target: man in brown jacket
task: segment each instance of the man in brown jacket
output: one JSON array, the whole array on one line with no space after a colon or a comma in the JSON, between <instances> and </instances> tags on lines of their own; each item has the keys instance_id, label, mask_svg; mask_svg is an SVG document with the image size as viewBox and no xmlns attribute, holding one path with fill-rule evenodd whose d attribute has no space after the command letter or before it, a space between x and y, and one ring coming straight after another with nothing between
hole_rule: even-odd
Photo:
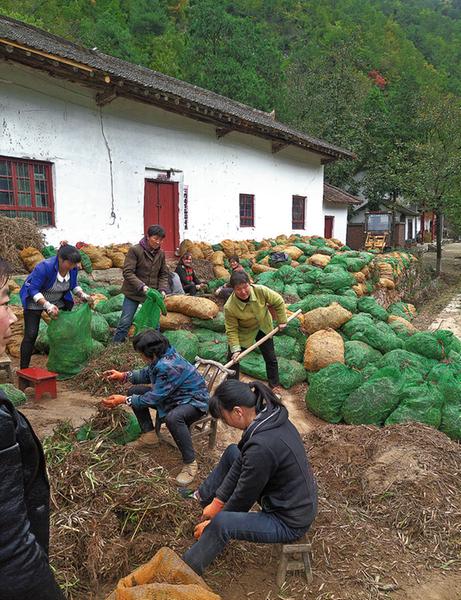
<instances>
[{"instance_id":1,"label":"man in brown jacket","mask_svg":"<svg viewBox=\"0 0 461 600\"><path fill-rule=\"evenodd\" d=\"M122 287L125 297L122 308L122 312L113 340L115 342L124 342L134 318L135 313L140 303L144 302L147 291L151 288L157 289L165 295L168 289L168 271L165 260L165 255L161 247L165 234L163 228L158 225L152 225L148 228L146 236L141 241L129 249L124 263L123 272L124 281Z\"/></svg>"}]
</instances>

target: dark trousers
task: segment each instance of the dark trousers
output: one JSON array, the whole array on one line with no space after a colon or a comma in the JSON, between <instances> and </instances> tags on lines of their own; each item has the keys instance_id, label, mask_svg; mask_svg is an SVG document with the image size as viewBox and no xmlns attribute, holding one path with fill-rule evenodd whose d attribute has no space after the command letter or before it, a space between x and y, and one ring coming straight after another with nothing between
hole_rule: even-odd
<instances>
[{"instance_id":1,"label":"dark trousers","mask_svg":"<svg viewBox=\"0 0 461 600\"><path fill-rule=\"evenodd\" d=\"M183 462L187 464L195 461L195 454L189 429L190 426L204 416L203 412L190 404L180 404L170 410L162 420L166 425L182 455ZM133 411L137 419L143 433L151 431L155 429L150 413L150 409L147 407L136 408L132 406ZM141 385L134 385L128 391L128 395L138 394L142 395L151 389L151 386Z\"/></svg>"},{"instance_id":2,"label":"dark trousers","mask_svg":"<svg viewBox=\"0 0 461 600\"><path fill-rule=\"evenodd\" d=\"M24 309L24 335L20 349L20 368L23 369L29 367L32 354L34 350L34 346L38 335L40 322L42 311L40 310L34 310Z\"/></svg>"},{"instance_id":3,"label":"dark trousers","mask_svg":"<svg viewBox=\"0 0 461 600\"><path fill-rule=\"evenodd\" d=\"M287 526L276 514L263 512L234 512L222 510L205 529L201 537L190 549L186 551L182 558L195 572L201 575L206 567L221 553L229 540L233 539L263 543L290 543L302 537L310 527L294 528ZM239 457L240 452L236 444L231 444L224 452L218 464L199 488L202 506L206 506L215 496L216 491L223 481L235 460Z\"/></svg>"},{"instance_id":4,"label":"dark trousers","mask_svg":"<svg viewBox=\"0 0 461 600\"><path fill-rule=\"evenodd\" d=\"M274 346L273 338L271 338L263 343L259 348L266 364L266 370L268 382L271 388L280 384L279 375L278 364ZM239 379L240 369L239 362L231 367L235 371L235 375L229 378ZM266 335L262 331L258 331L255 340L258 341ZM229 348L228 355L228 360L230 360L233 354ZM242 351L246 349L243 347Z\"/></svg>"}]
</instances>

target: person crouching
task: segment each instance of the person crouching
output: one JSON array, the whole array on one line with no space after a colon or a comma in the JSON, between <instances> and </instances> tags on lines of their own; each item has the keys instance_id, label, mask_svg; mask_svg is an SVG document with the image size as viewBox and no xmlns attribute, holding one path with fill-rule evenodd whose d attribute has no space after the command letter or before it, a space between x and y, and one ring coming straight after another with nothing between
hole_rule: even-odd
<instances>
[{"instance_id":1,"label":"person crouching","mask_svg":"<svg viewBox=\"0 0 461 600\"><path fill-rule=\"evenodd\" d=\"M139 423L142 433L139 439L131 444L136 447L147 449L154 447L158 442L150 412L151 408L157 410L159 418L164 421L182 455L184 465L176 480L179 485L188 485L197 474L197 464L189 427L204 416L208 410L209 395L205 381L192 364L182 357L170 344L167 338L157 331L149 328L133 337L133 347L141 355L147 366L138 370L123 372L112 370L105 371L102 376L111 381L128 382L134 385L128 389L128 395L112 395L103 401L104 407L111 408L124 403L131 407Z\"/></svg>"}]
</instances>

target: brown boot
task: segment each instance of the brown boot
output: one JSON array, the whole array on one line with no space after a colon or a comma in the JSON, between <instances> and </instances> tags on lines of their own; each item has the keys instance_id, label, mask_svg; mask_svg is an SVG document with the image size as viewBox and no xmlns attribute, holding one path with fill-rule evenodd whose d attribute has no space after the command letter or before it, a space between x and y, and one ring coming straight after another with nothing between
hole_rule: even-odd
<instances>
[{"instance_id":1,"label":"brown boot","mask_svg":"<svg viewBox=\"0 0 461 600\"><path fill-rule=\"evenodd\" d=\"M130 447L130 448L134 448L142 450L144 449L147 450L153 448L159 444L159 440L155 432L156 431L150 431L145 433L142 433L138 439L126 445Z\"/></svg>"},{"instance_id":2,"label":"brown boot","mask_svg":"<svg viewBox=\"0 0 461 600\"><path fill-rule=\"evenodd\" d=\"M181 471L176 478L176 482L181 486L186 486L191 483L197 474L198 468L197 462L194 460L193 462L188 464L184 464Z\"/></svg>"}]
</instances>

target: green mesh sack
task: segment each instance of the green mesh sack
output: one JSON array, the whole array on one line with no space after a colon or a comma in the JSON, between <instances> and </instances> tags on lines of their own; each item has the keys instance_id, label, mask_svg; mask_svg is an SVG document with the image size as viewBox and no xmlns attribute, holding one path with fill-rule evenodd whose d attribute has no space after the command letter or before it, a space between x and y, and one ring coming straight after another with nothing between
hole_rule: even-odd
<instances>
[{"instance_id":1,"label":"green mesh sack","mask_svg":"<svg viewBox=\"0 0 461 600\"><path fill-rule=\"evenodd\" d=\"M354 272L360 271L367 263L365 259L358 257L352 257L345 255L341 255L337 254L331 258L331 264L339 264L344 266L346 270Z\"/></svg>"},{"instance_id":2,"label":"green mesh sack","mask_svg":"<svg viewBox=\"0 0 461 600\"><path fill-rule=\"evenodd\" d=\"M222 278L218 278L220 279L214 279L210 280L207 284L209 293L214 293L218 288L223 286L226 282L226 280Z\"/></svg>"},{"instance_id":3,"label":"green mesh sack","mask_svg":"<svg viewBox=\"0 0 461 600\"><path fill-rule=\"evenodd\" d=\"M458 399L446 401L442 410L441 417L440 430L453 439L457 440L461 440L461 384L458 389Z\"/></svg>"},{"instance_id":4,"label":"green mesh sack","mask_svg":"<svg viewBox=\"0 0 461 600\"><path fill-rule=\"evenodd\" d=\"M228 347L227 338L224 340L215 336L215 338L201 341L199 341L198 356L203 359L212 360L225 364L228 362Z\"/></svg>"},{"instance_id":5,"label":"green mesh sack","mask_svg":"<svg viewBox=\"0 0 461 600\"><path fill-rule=\"evenodd\" d=\"M408 321L412 321L414 317L412 313L408 308L407 304L403 302L397 302L392 304L388 307L387 311L389 315L393 315L401 317Z\"/></svg>"},{"instance_id":6,"label":"green mesh sack","mask_svg":"<svg viewBox=\"0 0 461 600\"><path fill-rule=\"evenodd\" d=\"M121 289L120 285L110 285L106 287L105 287L103 292L101 292L107 296L107 297L112 296L116 296L120 294L121 293Z\"/></svg>"},{"instance_id":7,"label":"green mesh sack","mask_svg":"<svg viewBox=\"0 0 461 600\"><path fill-rule=\"evenodd\" d=\"M379 368L386 367L392 367L396 369L400 369L404 374L406 369L412 369L417 371L423 375L425 375L431 370L435 363L435 361L428 359L419 355L408 351L404 349L395 349L385 354L378 362Z\"/></svg>"},{"instance_id":8,"label":"green mesh sack","mask_svg":"<svg viewBox=\"0 0 461 600\"><path fill-rule=\"evenodd\" d=\"M318 287L320 284L320 280L323 272L322 269L318 268L319 267L315 267L311 270L303 272L303 278L305 283L311 283Z\"/></svg>"},{"instance_id":9,"label":"green mesh sack","mask_svg":"<svg viewBox=\"0 0 461 600\"><path fill-rule=\"evenodd\" d=\"M273 337L274 342L276 357L282 357L285 359L301 362L303 361L304 353L304 345L301 345L295 338L285 335L278 334Z\"/></svg>"},{"instance_id":10,"label":"green mesh sack","mask_svg":"<svg viewBox=\"0 0 461 600\"><path fill-rule=\"evenodd\" d=\"M195 327L204 328L216 332L225 332L225 326L224 313L220 311L213 319L209 319L205 320L197 318L193 318L192 321Z\"/></svg>"},{"instance_id":11,"label":"green mesh sack","mask_svg":"<svg viewBox=\"0 0 461 600\"><path fill-rule=\"evenodd\" d=\"M390 323L389 324L390 328L392 329L397 336L398 337L403 341L407 340L412 335L413 335L403 323L398 321L394 321Z\"/></svg>"},{"instance_id":12,"label":"green mesh sack","mask_svg":"<svg viewBox=\"0 0 461 600\"><path fill-rule=\"evenodd\" d=\"M275 279L273 279L270 283L266 284L267 286L268 287L274 291L279 292L277 293L282 294L284 293L285 285L282 281Z\"/></svg>"},{"instance_id":13,"label":"green mesh sack","mask_svg":"<svg viewBox=\"0 0 461 600\"><path fill-rule=\"evenodd\" d=\"M391 329L389 334L381 331L374 325L366 325L362 330L355 333L351 336L351 340L363 341L384 354L398 348L402 348L404 343L396 336Z\"/></svg>"},{"instance_id":14,"label":"green mesh sack","mask_svg":"<svg viewBox=\"0 0 461 600\"><path fill-rule=\"evenodd\" d=\"M13 293L15 294L10 294L9 300L9 304L17 306L21 306L22 304L22 302L19 293Z\"/></svg>"},{"instance_id":15,"label":"green mesh sack","mask_svg":"<svg viewBox=\"0 0 461 600\"><path fill-rule=\"evenodd\" d=\"M146 295L146 299L139 310L135 315L133 322L136 334L146 329L155 329L158 327L160 320L160 314L165 315L168 313L162 295L158 290L150 288ZM108 301L109 305L114 299L114 301L119 297L117 296Z\"/></svg>"},{"instance_id":16,"label":"green mesh sack","mask_svg":"<svg viewBox=\"0 0 461 600\"><path fill-rule=\"evenodd\" d=\"M211 341L215 343L217 342L222 343L227 342L227 337L224 333L220 332L216 332L208 329L202 328L198 328L193 331L200 343L205 342L209 342Z\"/></svg>"},{"instance_id":17,"label":"green mesh sack","mask_svg":"<svg viewBox=\"0 0 461 600\"><path fill-rule=\"evenodd\" d=\"M349 273L343 269L338 271L328 272L323 272L319 278L319 283L321 287L330 289L335 292L342 288L349 288L356 283L355 278Z\"/></svg>"},{"instance_id":18,"label":"green mesh sack","mask_svg":"<svg viewBox=\"0 0 461 600\"><path fill-rule=\"evenodd\" d=\"M306 403L307 407L312 413L326 421L333 423L339 423L342 419L342 408L343 404L350 394L363 383L362 375L358 372L340 363L334 363L309 376L309 387L306 396Z\"/></svg>"},{"instance_id":19,"label":"green mesh sack","mask_svg":"<svg viewBox=\"0 0 461 600\"><path fill-rule=\"evenodd\" d=\"M75 376L83 369L93 350L93 341L91 335L91 312L89 304L85 303L78 306L71 311L60 311L58 318L50 321L47 329L50 347L47 365L48 370L58 373L58 379L66 379Z\"/></svg>"},{"instance_id":20,"label":"green mesh sack","mask_svg":"<svg viewBox=\"0 0 461 600\"><path fill-rule=\"evenodd\" d=\"M287 359L279 356L278 360L280 383L285 389L289 389L295 385L306 380L306 371L303 365L296 361Z\"/></svg>"},{"instance_id":21,"label":"green mesh sack","mask_svg":"<svg viewBox=\"0 0 461 600\"><path fill-rule=\"evenodd\" d=\"M253 352L243 358L240 362L240 368L242 372L252 377L265 381L267 380L266 365L264 360L261 354Z\"/></svg>"},{"instance_id":22,"label":"green mesh sack","mask_svg":"<svg viewBox=\"0 0 461 600\"><path fill-rule=\"evenodd\" d=\"M256 282L260 285L270 286L272 282L278 280L277 273L278 272L272 271L265 271L255 276Z\"/></svg>"},{"instance_id":23,"label":"green mesh sack","mask_svg":"<svg viewBox=\"0 0 461 600\"><path fill-rule=\"evenodd\" d=\"M413 352L422 356L440 361L446 357L443 343L436 338L432 333L418 332L413 335L406 341L404 346L409 352Z\"/></svg>"},{"instance_id":24,"label":"green mesh sack","mask_svg":"<svg viewBox=\"0 0 461 600\"><path fill-rule=\"evenodd\" d=\"M377 371L379 370L375 363L374 363L367 365L361 372L364 379L365 380L367 380L374 376Z\"/></svg>"},{"instance_id":25,"label":"green mesh sack","mask_svg":"<svg viewBox=\"0 0 461 600\"><path fill-rule=\"evenodd\" d=\"M112 312L103 314L104 319L106 320L109 326L109 327L116 328L118 325L119 321L121 317L122 311L114 311L116 312Z\"/></svg>"},{"instance_id":26,"label":"green mesh sack","mask_svg":"<svg viewBox=\"0 0 461 600\"><path fill-rule=\"evenodd\" d=\"M110 332L109 325L103 315L96 312L92 312L91 325L91 334L94 339L103 344L107 344L109 340L110 336Z\"/></svg>"},{"instance_id":27,"label":"green mesh sack","mask_svg":"<svg viewBox=\"0 0 461 600\"><path fill-rule=\"evenodd\" d=\"M323 294L319 295L311 295L307 296L298 302L290 305L288 310L294 311L301 309L303 313L305 313L320 307L326 307L335 302L339 303L344 308L352 312L356 312L357 308L357 302L356 298L340 296L333 294Z\"/></svg>"},{"instance_id":28,"label":"green mesh sack","mask_svg":"<svg viewBox=\"0 0 461 600\"><path fill-rule=\"evenodd\" d=\"M117 295L110 297L107 302L106 308L106 312L113 312L117 311L122 310L123 303L125 298L124 294L121 293ZM149 293L150 291L154 291L158 293L159 294L160 293L155 290L149 290L147 296L149 299Z\"/></svg>"},{"instance_id":29,"label":"green mesh sack","mask_svg":"<svg viewBox=\"0 0 461 600\"><path fill-rule=\"evenodd\" d=\"M57 252L54 246L50 245L46 246L45 245L41 251L41 252L45 259L49 258L53 256L56 256Z\"/></svg>"},{"instance_id":30,"label":"green mesh sack","mask_svg":"<svg viewBox=\"0 0 461 600\"><path fill-rule=\"evenodd\" d=\"M39 326L39 332L34 346L37 351L41 354L49 354L49 348L48 327L47 323L41 318Z\"/></svg>"},{"instance_id":31,"label":"green mesh sack","mask_svg":"<svg viewBox=\"0 0 461 600\"><path fill-rule=\"evenodd\" d=\"M381 353L364 342L356 341L345 341L345 364L350 367L361 370L365 368L368 364L376 362L383 357Z\"/></svg>"},{"instance_id":32,"label":"green mesh sack","mask_svg":"<svg viewBox=\"0 0 461 600\"><path fill-rule=\"evenodd\" d=\"M389 415L385 422L386 426L394 424L415 421L437 428L440 426L442 415L443 397L438 388L428 383L421 383L417 385L411 385L405 386L400 395L400 403L396 409Z\"/></svg>"},{"instance_id":33,"label":"green mesh sack","mask_svg":"<svg viewBox=\"0 0 461 600\"><path fill-rule=\"evenodd\" d=\"M399 370L388 367L377 371L357 389L351 393L342 406L342 415L345 422L349 424L367 424L380 426L398 405L399 401L399 392L401 384L401 378Z\"/></svg>"},{"instance_id":34,"label":"green mesh sack","mask_svg":"<svg viewBox=\"0 0 461 600\"><path fill-rule=\"evenodd\" d=\"M218 244L214 244L213 243L212 248L214 252L221 251L223 250L222 246L219 242Z\"/></svg>"},{"instance_id":35,"label":"green mesh sack","mask_svg":"<svg viewBox=\"0 0 461 600\"><path fill-rule=\"evenodd\" d=\"M199 354L199 341L197 336L192 332L185 330L170 330L164 332L164 336L168 339L171 345L176 349L178 353L191 363L193 364L197 355Z\"/></svg>"},{"instance_id":36,"label":"green mesh sack","mask_svg":"<svg viewBox=\"0 0 461 600\"><path fill-rule=\"evenodd\" d=\"M305 283L301 284L297 284L297 292L300 298L303 298L312 293L314 289L314 285L310 283Z\"/></svg>"},{"instance_id":37,"label":"green mesh sack","mask_svg":"<svg viewBox=\"0 0 461 600\"><path fill-rule=\"evenodd\" d=\"M310 244L299 242L295 242L293 245L302 250L305 256L309 257L318 252L318 248L315 246Z\"/></svg>"},{"instance_id":38,"label":"green mesh sack","mask_svg":"<svg viewBox=\"0 0 461 600\"><path fill-rule=\"evenodd\" d=\"M311 237L308 243L316 247L316 249L322 247L326 246L326 242L325 238L317 237Z\"/></svg>"},{"instance_id":39,"label":"green mesh sack","mask_svg":"<svg viewBox=\"0 0 461 600\"><path fill-rule=\"evenodd\" d=\"M304 348L306 340L306 335L302 332L300 328L301 324L298 318L294 318L288 322L286 326L281 334L283 336L287 336L293 338L298 341L299 344Z\"/></svg>"},{"instance_id":40,"label":"green mesh sack","mask_svg":"<svg viewBox=\"0 0 461 600\"><path fill-rule=\"evenodd\" d=\"M388 318L388 313L383 307L379 305L373 297L365 297L358 298L357 306L359 311L370 314L376 319L386 322Z\"/></svg>"},{"instance_id":41,"label":"green mesh sack","mask_svg":"<svg viewBox=\"0 0 461 600\"><path fill-rule=\"evenodd\" d=\"M356 333L361 332L368 326L373 325L373 320L371 316L367 313L359 313L352 316L352 318L343 325L341 329L346 336L350 338Z\"/></svg>"},{"instance_id":42,"label":"green mesh sack","mask_svg":"<svg viewBox=\"0 0 461 600\"><path fill-rule=\"evenodd\" d=\"M81 249L79 249L79 251L81 259L81 264L83 268L86 273L91 274L93 271L93 269L90 257Z\"/></svg>"},{"instance_id":43,"label":"green mesh sack","mask_svg":"<svg viewBox=\"0 0 461 600\"><path fill-rule=\"evenodd\" d=\"M277 271L277 275L280 280L287 284L293 283L297 276L297 272L295 268L288 265L284 265Z\"/></svg>"},{"instance_id":44,"label":"green mesh sack","mask_svg":"<svg viewBox=\"0 0 461 600\"><path fill-rule=\"evenodd\" d=\"M296 284L286 284L284 290L284 295L289 297L294 300L299 300L299 298Z\"/></svg>"},{"instance_id":45,"label":"green mesh sack","mask_svg":"<svg viewBox=\"0 0 461 600\"><path fill-rule=\"evenodd\" d=\"M448 356L451 351L454 351L461 354L461 341L456 337L452 331L448 330L439 329L431 332L433 336L437 339L439 343L443 346L444 356Z\"/></svg>"},{"instance_id":46,"label":"green mesh sack","mask_svg":"<svg viewBox=\"0 0 461 600\"><path fill-rule=\"evenodd\" d=\"M304 254L299 257L298 257L297 261L300 263L302 263L306 262L306 261L308 257Z\"/></svg>"},{"instance_id":47,"label":"green mesh sack","mask_svg":"<svg viewBox=\"0 0 461 600\"><path fill-rule=\"evenodd\" d=\"M92 357L96 356L102 352L105 348L104 344L99 341L95 339L92 339L92 343L91 356Z\"/></svg>"},{"instance_id":48,"label":"green mesh sack","mask_svg":"<svg viewBox=\"0 0 461 600\"><path fill-rule=\"evenodd\" d=\"M27 398L26 395L12 384L8 383L0 384L0 391L2 391L14 406L18 406L26 402Z\"/></svg>"}]
</instances>

